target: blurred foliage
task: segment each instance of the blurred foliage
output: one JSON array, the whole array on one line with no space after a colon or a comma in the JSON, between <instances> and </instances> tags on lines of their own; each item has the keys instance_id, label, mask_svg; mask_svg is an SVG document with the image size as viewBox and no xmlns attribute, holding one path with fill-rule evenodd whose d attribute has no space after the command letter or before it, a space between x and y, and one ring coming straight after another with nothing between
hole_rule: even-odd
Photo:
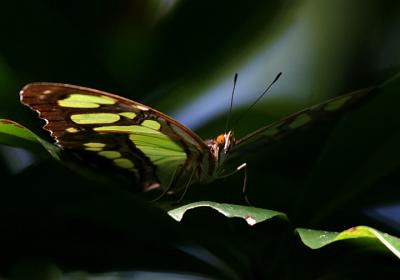
<instances>
[{"instance_id":1,"label":"blurred foliage","mask_svg":"<svg viewBox=\"0 0 400 280\"><path fill-rule=\"evenodd\" d=\"M32 279L34 274L43 279L91 279L89 275L113 274L118 279L141 279L140 272L150 272L176 279L311 279L372 279L399 272L398 259L392 254L373 249L376 243L338 242L314 251L301 244L293 228L302 227L340 232L355 225L367 225L400 237L399 224L382 222L368 216L368 209L399 202L400 122L398 116L400 83L397 78L371 100L341 118L325 122L243 156L243 161L248 163L248 197L258 207L286 213L291 224L275 218L251 227L239 218L228 219L205 207L189 211L179 224L142 195L130 192L121 180L94 180L83 171L79 174L57 161L23 150L0 146L1 185L0 190L1 223L0 228L0 275L12 279ZM242 119L235 128L238 137L307 106L330 97L383 82L400 70L400 3L391 0L351 1L206 1L162 0L136 1L77 1L61 2L38 0L34 1L8 1L2 4L0 58L0 117L17 121L48 141L52 141L35 114L19 103L18 92L26 83L42 81L69 83L105 90L139 101L176 117L185 124L193 125L203 138L212 137L224 130L233 74L239 72L238 88L233 115L235 119L279 71L284 74L270 94ZM224 203L244 204L241 191L243 176L239 173L226 179L190 188L183 203L208 200ZM214 105L217 111L208 111Z\"/></svg>"}]
</instances>

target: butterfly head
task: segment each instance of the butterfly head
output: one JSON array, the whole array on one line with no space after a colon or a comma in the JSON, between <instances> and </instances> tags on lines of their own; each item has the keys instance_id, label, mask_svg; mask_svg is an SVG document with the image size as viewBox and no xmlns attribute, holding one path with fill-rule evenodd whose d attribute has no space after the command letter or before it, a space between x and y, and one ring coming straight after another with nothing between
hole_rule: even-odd
<instances>
[{"instance_id":1,"label":"butterfly head","mask_svg":"<svg viewBox=\"0 0 400 280\"><path fill-rule=\"evenodd\" d=\"M230 150L235 143L235 138L232 130L227 132L219 135L215 138L207 141L206 142L210 149L211 153L219 164L220 165L223 163L227 156Z\"/></svg>"},{"instance_id":2,"label":"butterfly head","mask_svg":"<svg viewBox=\"0 0 400 280\"><path fill-rule=\"evenodd\" d=\"M226 133L218 135L215 139L215 143L218 145L220 153L227 154L230 150L232 146L235 142L235 137L234 139L233 131L231 130Z\"/></svg>"}]
</instances>

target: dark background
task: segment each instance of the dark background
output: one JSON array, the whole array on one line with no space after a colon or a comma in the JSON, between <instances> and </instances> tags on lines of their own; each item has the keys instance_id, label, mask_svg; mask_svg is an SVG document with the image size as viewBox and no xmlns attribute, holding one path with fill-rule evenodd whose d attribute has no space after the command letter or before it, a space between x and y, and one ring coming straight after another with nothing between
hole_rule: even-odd
<instances>
[{"instance_id":1,"label":"dark background","mask_svg":"<svg viewBox=\"0 0 400 280\"><path fill-rule=\"evenodd\" d=\"M400 10L397 1L210 1L159 0L143 1L9 1L0 5L0 117L17 121L49 141L50 137L41 128L43 122L19 102L18 92L26 83L43 81L75 84L112 92L146 104L168 114L197 131L205 139L223 131L234 72L239 74L233 117L238 116L280 71L283 75L271 91L235 128L239 137L299 109L334 96L381 83L398 72L400 60ZM345 122L333 121L295 135L276 144L261 149L259 153L242 156L249 162L249 197L256 206L286 212L292 225L262 225L252 232L237 221L235 231L223 218L215 217L210 222L214 229L205 239L203 231L208 226L209 213L189 218L187 228L175 223L162 212L152 207L141 196L131 195L121 189L95 183L70 172L50 160L40 159L23 151L1 146L0 154L3 182L3 233L0 241L1 271L7 276L36 267L45 271L53 271L49 263L64 271L80 270L94 272L137 270L166 271L191 271L217 277L264 277L288 270L286 277L329 275L328 270L354 276L342 260L343 255L335 251L334 268L320 269L312 264L319 258L300 247L291 258L292 228L297 226L340 231L352 226L365 223L399 236L400 229L397 211L382 219L377 208L398 203L398 120L398 81L383 94L345 117ZM220 182L191 189L185 200L211 200L244 204L241 192L242 177L238 175ZM203 252L203 260L186 248L200 244L224 260L225 267ZM378 275L381 270L380 255L366 259L374 264ZM274 265L264 270L265 264L272 260ZM329 254L321 253L325 260L331 260ZM260 247L272 253L259 252ZM229 235L229 241L219 243ZM364 258L359 265L365 267Z\"/></svg>"}]
</instances>

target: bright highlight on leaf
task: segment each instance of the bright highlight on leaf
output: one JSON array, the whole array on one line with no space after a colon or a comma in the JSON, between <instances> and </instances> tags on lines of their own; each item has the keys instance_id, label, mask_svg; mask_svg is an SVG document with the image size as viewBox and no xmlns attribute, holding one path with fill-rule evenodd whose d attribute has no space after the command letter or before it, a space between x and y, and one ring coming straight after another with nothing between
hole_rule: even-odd
<instances>
[{"instance_id":1,"label":"bright highlight on leaf","mask_svg":"<svg viewBox=\"0 0 400 280\"><path fill-rule=\"evenodd\" d=\"M362 238L376 239L377 240L399 258L400 258L400 239L396 237L390 235L386 233L381 232L373 228L365 226L357 226L344 231L340 233L308 229L300 228L296 230L299 234L302 241L305 245L313 249L318 249L337 241L344 240Z\"/></svg>"},{"instance_id":2,"label":"bright highlight on leaf","mask_svg":"<svg viewBox=\"0 0 400 280\"><path fill-rule=\"evenodd\" d=\"M264 209L246 206L237 205L231 204L218 203L209 201L202 201L188 204L172 210L168 211L168 214L177 221L181 221L186 211L197 208L202 207L209 207L217 211L223 215L230 218L235 217L242 218L251 226L269 219L276 217L287 219L286 215L280 212Z\"/></svg>"},{"instance_id":3,"label":"bright highlight on leaf","mask_svg":"<svg viewBox=\"0 0 400 280\"><path fill-rule=\"evenodd\" d=\"M10 120L4 119L0 119L0 144L11 146L15 147L24 148L38 154L42 154L44 149L55 159L59 160L59 149L55 146L42 139L31 131L18 123Z\"/></svg>"}]
</instances>

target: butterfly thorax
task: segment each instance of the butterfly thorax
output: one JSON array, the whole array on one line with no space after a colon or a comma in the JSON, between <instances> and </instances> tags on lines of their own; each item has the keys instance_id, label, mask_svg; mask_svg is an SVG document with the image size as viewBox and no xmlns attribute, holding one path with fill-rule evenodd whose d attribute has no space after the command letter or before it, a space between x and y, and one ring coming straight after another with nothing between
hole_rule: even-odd
<instances>
[{"instance_id":1,"label":"butterfly thorax","mask_svg":"<svg viewBox=\"0 0 400 280\"><path fill-rule=\"evenodd\" d=\"M211 174L210 180L213 180L219 177L220 174L224 172L222 168L223 165L228 156L231 149L235 143L235 138L232 130L227 132L228 133L221 134L216 137L217 138L206 140L205 143L209 148L209 153L214 165Z\"/></svg>"}]
</instances>

